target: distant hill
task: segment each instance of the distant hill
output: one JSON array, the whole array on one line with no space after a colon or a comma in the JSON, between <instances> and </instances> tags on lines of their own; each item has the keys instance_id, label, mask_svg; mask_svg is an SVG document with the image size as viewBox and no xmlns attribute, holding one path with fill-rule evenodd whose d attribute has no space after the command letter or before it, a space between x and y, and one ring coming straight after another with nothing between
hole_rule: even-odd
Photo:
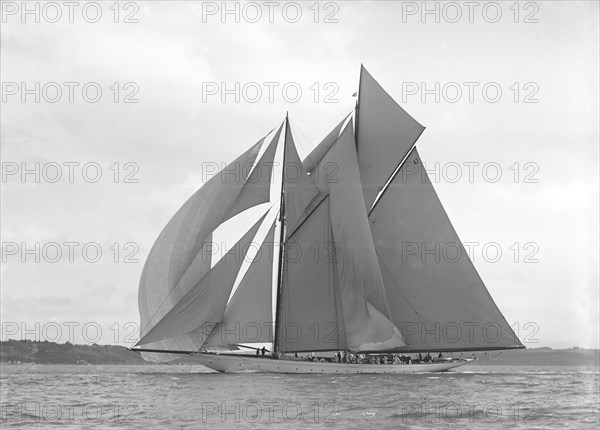
<instances>
[{"instance_id":1,"label":"distant hill","mask_svg":"<svg viewBox=\"0 0 600 430\"><path fill-rule=\"evenodd\" d=\"M71 364L126 365L136 365L153 364L142 359L140 353L131 351L124 347L113 345L79 345L67 343L61 344L50 342L38 342L26 340L9 340L0 343L0 363ZM500 366L600 366L600 350L574 348L569 349L534 348L528 349L501 351L491 351L486 354L479 352L475 354L481 359L472 364L479 366L491 365ZM195 363L194 357L184 355L178 362ZM462 357L469 357L473 354L464 352ZM454 358L461 355L454 353Z\"/></svg>"},{"instance_id":2,"label":"distant hill","mask_svg":"<svg viewBox=\"0 0 600 430\"><path fill-rule=\"evenodd\" d=\"M52 342L42 342L14 340L0 342L0 362L50 364L149 364L142 359L140 353L133 352L122 346L110 345L76 345L69 343L59 344Z\"/></svg>"}]
</instances>

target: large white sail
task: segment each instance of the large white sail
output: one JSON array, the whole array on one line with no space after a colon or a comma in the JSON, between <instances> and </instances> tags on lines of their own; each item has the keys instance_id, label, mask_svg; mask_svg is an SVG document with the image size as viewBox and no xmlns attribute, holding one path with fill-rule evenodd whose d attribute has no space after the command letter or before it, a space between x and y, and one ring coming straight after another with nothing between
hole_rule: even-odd
<instances>
[{"instance_id":1,"label":"large white sail","mask_svg":"<svg viewBox=\"0 0 600 430\"><path fill-rule=\"evenodd\" d=\"M212 178L186 201L161 232L150 252L143 269L140 281L138 300L140 315L140 336L143 337L172 307L181 298L207 273L211 266L210 250L204 245L211 242L211 234L221 223L225 221L237 212L268 201L268 193L254 191L256 187L249 191L245 188L246 181L263 142L263 138ZM197 337L183 335L176 338L161 341L147 346L148 349L165 350L197 350L201 346ZM178 356L167 354L143 353L144 358L153 361L170 361ZM268 149L260 160L259 165L273 161L274 152ZM186 272L194 275L187 278L189 282L181 284L180 280ZM270 187L270 181L260 183L265 187ZM243 205L236 203L241 194Z\"/></svg>"},{"instance_id":2,"label":"large white sail","mask_svg":"<svg viewBox=\"0 0 600 430\"><path fill-rule=\"evenodd\" d=\"M279 343L279 351L308 351L337 350L346 348L344 323L339 288L337 280L336 257L329 210L329 199L326 197L286 242L286 257L284 261L280 304Z\"/></svg>"},{"instance_id":3,"label":"large white sail","mask_svg":"<svg viewBox=\"0 0 600 430\"><path fill-rule=\"evenodd\" d=\"M265 213L253 226L211 270L207 273L180 299L174 305L139 341L137 345L145 345L162 340L176 337L191 332L200 333L204 342L216 325L222 321L228 299L245 256L245 252L254 237L267 214Z\"/></svg>"},{"instance_id":4,"label":"large white sail","mask_svg":"<svg viewBox=\"0 0 600 430\"><path fill-rule=\"evenodd\" d=\"M402 331L408 349L416 351L437 350L469 350L518 347L522 346L495 304L464 248L436 194L415 147L368 217L383 275L392 314L392 320Z\"/></svg>"},{"instance_id":5,"label":"large white sail","mask_svg":"<svg viewBox=\"0 0 600 430\"><path fill-rule=\"evenodd\" d=\"M205 343L204 347L228 345L243 343L265 343L273 341L272 294L273 264L275 257L275 246L274 241L275 225L274 221L256 255L226 308L223 320L215 329Z\"/></svg>"},{"instance_id":6,"label":"large white sail","mask_svg":"<svg viewBox=\"0 0 600 430\"><path fill-rule=\"evenodd\" d=\"M390 349L404 345L400 332L389 319L390 311L370 230L364 201L360 198L362 190L356 152L354 136L351 123L349 123L326 158L336 162L339 166L338 175L329 185L330 193L331 221L337 256L337 264L342 303L348 347L353 350L371 350Z\"/></svg>"},{"instance_id":7,"label":"large white sail","mask_svg":"<svg viewBox=\"0 0 600 430\"><path fill-rule=\"evenodd\" d=\"M361 72L359 94L359 106L357 114L357 150L366 207L370 209L377 196L421 134L425 128L415 120L401 107L394 100L375 80L365 68L361 66Z\"/></svg>"}]
</instances>

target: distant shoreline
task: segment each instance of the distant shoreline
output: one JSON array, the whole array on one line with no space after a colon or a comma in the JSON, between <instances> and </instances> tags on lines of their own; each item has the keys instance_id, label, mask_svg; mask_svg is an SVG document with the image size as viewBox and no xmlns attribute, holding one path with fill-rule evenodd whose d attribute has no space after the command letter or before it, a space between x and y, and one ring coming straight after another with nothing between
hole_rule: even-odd
<instances>
[{"instance_id":1,"label":"distant shoreline","mask_svg":"<svg viewBox=\"0 0 600 430\"><path fill-rule=\"evenodd\" d=\"M114 345L80 345L67 343L59 344L52 342L41 342L25 340L9 340L0 342L0 364L7 365L41 364L94 365L144 365L161 364L146 361L142 358L140 353L132 351L122 346ZM600 350L575 348L567 349L555 349L543 347L527 349L501 351L479 352L475 354L479 360L469 365L474 366L575 366L595 367L600 366ZM169 364L195 364L195 359L191 356L184 356ZM446 354L446 356L461 357L460 353ZM473 353L465 352L462 357L471 357Z\"/></svg>"}]
</instances>

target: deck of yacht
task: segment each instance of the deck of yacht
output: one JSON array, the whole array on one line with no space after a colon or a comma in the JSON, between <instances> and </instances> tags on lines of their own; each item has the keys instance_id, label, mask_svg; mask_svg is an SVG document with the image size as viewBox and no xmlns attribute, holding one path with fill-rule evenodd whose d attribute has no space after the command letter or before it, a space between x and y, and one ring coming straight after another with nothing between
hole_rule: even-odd
<instances>
[{"instance_id":1,"label":"deck of yacht","mask_svg":"<svg viewBox=\"0 0 600 430\"><path fill-rule=\"evenodd\" d=\"M408 374L441 372L467 364L472 360L458 360L412 364L377 364L355 363L344 363L323 361L276 359L271 357L230 354L198 353L193 355L205 366L220 372L228 373L241 372L297 373L338 374Z\"/></svg>"}]
</instances>

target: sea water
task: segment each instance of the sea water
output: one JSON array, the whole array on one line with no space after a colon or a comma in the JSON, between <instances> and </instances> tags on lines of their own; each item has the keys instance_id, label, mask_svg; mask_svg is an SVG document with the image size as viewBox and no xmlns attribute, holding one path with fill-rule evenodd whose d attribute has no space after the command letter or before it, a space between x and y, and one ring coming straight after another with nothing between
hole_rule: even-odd
<instances>
[{"instance_id":1,"label":"sea water","mask_svg":"<svg viewBox=\"0 0 600 430\"><path fill-rule=\"evenodd\" d=\"M198 365L92 366L78 365L21 365L1 365L1 427L44 428L206 428L337 428L402 429L449 428L518 428L597 429L600 424L598 367L466 366L447 373L408 375L330 375L218 374Z\"/></svg>"}]
</instances>

